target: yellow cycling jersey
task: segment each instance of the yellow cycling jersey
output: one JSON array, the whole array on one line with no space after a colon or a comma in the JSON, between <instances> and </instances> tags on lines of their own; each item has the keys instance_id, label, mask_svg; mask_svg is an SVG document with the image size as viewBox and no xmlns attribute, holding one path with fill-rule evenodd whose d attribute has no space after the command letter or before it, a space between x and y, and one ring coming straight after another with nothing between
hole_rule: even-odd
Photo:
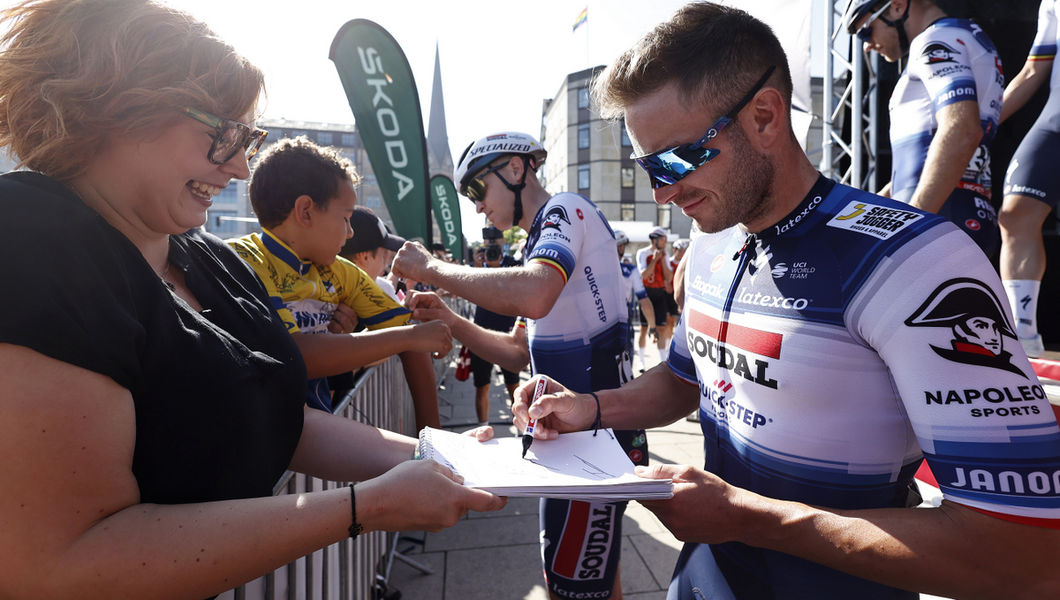
<instances>
[{"instance_id":1,"label":"yellow cycling jersey","mask_svg":"<svg viewBox=\"0 0 1060 600\"><path fill-rule=\"evenodd\" d=\"M325 266L301 259L281 240L267 230L226 241L240 257L252 267L267 290L271 304L287 327L289 333L320 333L325 331L338 304L345 304L354 310L360 322L372 330L403 325L409 322L411 313L382 291L373 279L348 260L338 257L335 263Z\"/></svg>"}]
</instances>

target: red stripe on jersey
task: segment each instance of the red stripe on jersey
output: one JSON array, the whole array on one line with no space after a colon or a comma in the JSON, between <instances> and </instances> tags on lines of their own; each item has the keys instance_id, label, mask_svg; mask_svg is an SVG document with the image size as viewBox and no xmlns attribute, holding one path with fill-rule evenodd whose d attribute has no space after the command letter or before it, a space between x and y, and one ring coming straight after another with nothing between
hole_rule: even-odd
<instances>
[{"instance_id":1,"label":"red stripe on jersey","mask_svg":"<svg viewBox=\"0 0 1060 600\"><path fill-rule=\"evenodd\" d=\"M778 359L780 353L783 336L777 333L767 332L729 323L723 323L714 318L691 309L689 324L692 329L706 334L723 343L763 356Z\"/></svg>"},{"instance_id":2,"label":"red stripe on jersey","mask_svg":"<svg viewBox=\"0 0 1060 600\"><path fill-rule=\"evenodd\" d=\"M553 562L553 571L557 574L570 579L574 578L585 537L589 514L589 503L577 501L572 501L568 512L567 521L560 539Z\"/></svg>"},{"instance_id":3,"label":"red stripe on jersey","mask_svg":"<svg viewBox=\"0 0 1060 600\"><path fill-rule=\"evenodd\" d=\"M995 512L981 509L969 506L966 507L986 515L999 519L1037 527L1052 529L1060 529L1060 519L1053 519L1030 517Z\"/></svg>"}]
</instances>

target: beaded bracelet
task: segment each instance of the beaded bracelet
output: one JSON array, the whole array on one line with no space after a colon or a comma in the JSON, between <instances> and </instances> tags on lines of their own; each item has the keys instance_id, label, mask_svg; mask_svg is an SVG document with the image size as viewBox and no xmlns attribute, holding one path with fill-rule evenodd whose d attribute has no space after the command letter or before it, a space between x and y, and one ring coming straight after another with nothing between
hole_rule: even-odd
<instances>
[{"instance_id":1,"label":"beaded bracelet","mask_svg":"<svg viewBox=\"0 0 1060 600\"><path fill-rule=\"evenodd\" d=\"M593 436L595 437L598 431L602 426L602 419L599 399L596 393L590 391L589 394L593 397L596 402L596 416L594 421L592 425L593 427Z\"/></svg>"}]
</instances>

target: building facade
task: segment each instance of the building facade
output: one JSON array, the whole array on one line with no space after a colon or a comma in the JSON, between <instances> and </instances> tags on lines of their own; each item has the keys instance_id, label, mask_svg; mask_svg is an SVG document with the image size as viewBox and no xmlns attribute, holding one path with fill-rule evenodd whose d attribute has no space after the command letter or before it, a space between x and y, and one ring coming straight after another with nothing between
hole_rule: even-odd
<instances>
[{"instance_id":1,"label":"building facade","mask_svg":"<svg viewBox=\"0 0 1060 600\"><path fill-rule=\"evenodd\" d=\"M623 123L604 120L590 106L589 91L593 77L605 68L598 66L568 75L562 82L556 96L543 102L541 141L549 155L539 175L546 190L553 194L565 191L575 192L587 197L597 205L615 228L622 228L621 222L648 223L666 228L680 237L688 237L692 221L672 205L658 206L653 200L651 187L646 175L629 156L634 152Z\"/></svg>"},{"instance_id":2,"label":"building facade","mask_svg":"<svg viewBox=\"0 0 1060 600\"><path fill-rule=\"evenodd\" d=\"M361 181L355 189L359 205L368 207L392 227L393 223L384 202L362 142L353 124L333 124L281 119L263 119L256 125L270 132L263 149L284 138L305 136L319 145L333 147L352 162L361 177ZM225 239L260 230L249 201L247 181L234 180L214 200L206 225L206 230ZM251 168L255 165L252 159Z\"/></svg>"}]
</instances>

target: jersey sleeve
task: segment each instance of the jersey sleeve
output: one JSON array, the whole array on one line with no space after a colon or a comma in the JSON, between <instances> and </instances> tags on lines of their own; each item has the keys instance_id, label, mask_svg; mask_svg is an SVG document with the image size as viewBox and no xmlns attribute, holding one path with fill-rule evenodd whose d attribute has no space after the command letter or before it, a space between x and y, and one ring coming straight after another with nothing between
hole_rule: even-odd
<instances>
[{"instance_id":1,"label":"jersey sleeve","mask_svg":"<svg viewBox=\"0 0 1060 600\"><path fill-rule=\"evenodd\" d=\"M998 277L987 260L970 239L947 222L896 250L889 260L881 263L863 288L853 298L846 313L851 333L876 349L887 366L916 439L946 499L999 517L1050 527L1060 527L1060 431L1044 391L1015 336L1012 318Z\"/></svg>"},{"instance_id":2,"label":"jersey sleeve","mask_svg":"<svg viewBox=\"0 0 1060 600\"><path fill-rule=\"evenodd\" d=\"M294 334L300 332L296 320L284 301L275 283L275 270L249 235L245 237L226 240L227 244L234 250L239 257L251 267L266 290L269 304L276 313L287 329L288 333Z\"/></svg>"},{"instance_id":3,"label":"jersey sleeve","mask_svg":"<svg viewBox=\"0 0 1060 600\"><path fill-rule=\"evenodd\" d=\"M573 197L564 195L552 198L543 208L542 221L538 240L531 253L526 258L526 263L537 262L547 265L560 273L565 284L569 279L573 272L586 235L585 219L569 211L577 211L581 214L590 209L589 205L581 206L581 201L564 203L557 200L562 197Z\"/></svg>"},{"instance_id":4,"label":"jersey sleeve","mask_svg":"<svg viewBox=\"0 0 1060 600\"><path fill-rule=\"evenodd\" d=\"M409 324L412 312L402 306L379 287L377 283L358 267L340 256L330 268L338 277L342 287L340 300L355 311L360 322L371 330L382 329Z\"/></svg>"},{"instance_id":5,"label":"jersey sleeve","mask_svg":"<svg viewBox=\"0 0 1060 600\"><path fill-rule=\"evenodd\" d=\"M1028 61L1050 61L1054 59L1057 51L1057 16L1055 10L1055 0L1041 0L1038 17L1037 32L1028 55Z\"/></svg>"},{"instance_id":6,"label":"jersey sleeve","mask_svg":"<svg viewBox=\"0 0 1060 600\"><path fill-rule=\"evenodd\" d=\"M960 38L959 32L964 30L954 27L933 27L920 36L927 39L916 39L909 55L909 71L922 81L932 101L935 113L949 104L969 100L978 102L976 84L969 48Z\"/></svg>"},{"instance_id":7,"label":"jersey sleeve","mask_svg":"<svg viewBox=\"0 0 1060 600\"><path fill-rule=\"evenodd\" d=\"M649 252L650 247L639 249L636 254L637 267L642 277L647 270L648 259L651 253Z\"/></svg>"}]
</instances>

